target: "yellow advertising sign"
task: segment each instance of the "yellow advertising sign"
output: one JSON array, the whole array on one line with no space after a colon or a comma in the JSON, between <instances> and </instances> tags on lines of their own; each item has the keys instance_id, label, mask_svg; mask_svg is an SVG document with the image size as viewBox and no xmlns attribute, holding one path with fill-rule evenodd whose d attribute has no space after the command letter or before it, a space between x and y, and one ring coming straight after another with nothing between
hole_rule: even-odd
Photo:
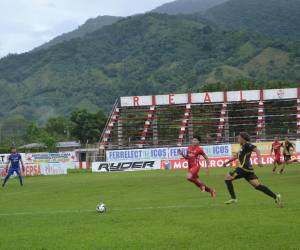
<instances>
[{"instance_id":1,"label":"yellow advertising sign","mask_svg":"<svg viewBox=\"0 0 300 250\"><path fill-rule=\"evenodd\" d=\"M269 155L271 153L272 143L273 142L260 142L256 143L252 143L257 146L261 153L261 154L265 155ZM242 147L238 144L232 144L232 153L234 154L239 152L241 148ZM293 140L292 143L295 143Z\"/></svg>"}]
</instances>

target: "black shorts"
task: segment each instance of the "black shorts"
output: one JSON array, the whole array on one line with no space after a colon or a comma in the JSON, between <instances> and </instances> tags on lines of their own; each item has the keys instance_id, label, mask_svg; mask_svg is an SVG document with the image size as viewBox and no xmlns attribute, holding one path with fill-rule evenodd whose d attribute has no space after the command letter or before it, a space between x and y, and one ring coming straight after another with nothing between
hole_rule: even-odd
<instances>
[{"instance_id":1,"label":"black shorts","mask_svg":"<svg viewBox=\"0 0 300 250\"><path fill-rule=\"evenodd\" d=\"M284 161L286 162L291 160L291 155L284 155Z\"/></svg>"},{"instance_id":2,"label":"black shorts","mask_svg":"<svg viewBox=\"0 0 300 250\"><path fill-rule=\"evenodd\" d=\"M234 171L230 172L230 176L234 177L233 178L233 180L235 180L243 178L248 181L258 179L258 178L255 174L254 172L250 172L246 171L241 168L237 167Z\"/></svg>"}]
</instances>

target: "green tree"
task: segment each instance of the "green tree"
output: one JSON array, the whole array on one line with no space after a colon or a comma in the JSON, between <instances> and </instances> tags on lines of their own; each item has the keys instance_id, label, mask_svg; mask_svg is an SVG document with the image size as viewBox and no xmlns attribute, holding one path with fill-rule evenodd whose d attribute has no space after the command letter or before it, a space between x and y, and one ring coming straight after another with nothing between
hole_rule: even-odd
<instances>
[{"instance_id":1,"label":"green tree","mask_svg":"<svg viewBox=\"0 0 300 250\"><path fill-rule=\"evenodd\" d=\"M106 117L102 111L98 111L97 113L91 113L86 110L82 109L84 110L79 110L72 112L71 117L70 119L73 124L71 132L71 135L78 139L83 143L94 143L98 141L105 124L107 118Z\"/></svg>"},{"instance_id":2,"label":"green tree","mask_svg":"<svg viewBox=\"0 0 300 250\"><path fill-rule=\"evenodd\" d=\"M47 129L40 127L33 123L28 127L27 132L26 143L41 143L45 144L46 147L49 152L53 152L56 151L56 144L59 140L60 138L57 136L52 135L47 132Z\"/></svg>"},{"instance_id":3,"label":"green tree","mask_svg":"<svg viewBox=\"0 0 300 250\"><path fill-rule=\"evenodd\" d=\"M72 124L70 120L64 117L57 117L53 118L50 118L47 122L45 128L47 132L51 135L54 135L59 136L66 139L70 139L70 132Z\"/></svg>"}]
</instances>

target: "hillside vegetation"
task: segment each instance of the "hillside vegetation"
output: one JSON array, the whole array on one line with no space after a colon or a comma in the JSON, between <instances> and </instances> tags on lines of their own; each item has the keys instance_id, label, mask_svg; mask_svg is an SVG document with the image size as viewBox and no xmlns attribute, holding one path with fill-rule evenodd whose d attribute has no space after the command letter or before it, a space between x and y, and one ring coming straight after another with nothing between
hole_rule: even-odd
<instances>
[{"instance_id":1,"label":"hillside vegetation","mask_svg":"<svg viewBox=\"0 0 300 250\"><path fill-rule=\"evenodd\" d=\"M300 40L300 0L230 0L226 2L209 9L205 14L204 17L221 27L228 28L248 28L260 32L273 38L284 39Z\"/></svg>"},{"instance_id":2,"label":"hillside vegetation","mask_svg":"<svg viewBox=\"0 0 300 250\"><path fill-rule=\"evenodd\" d=\"M164 4L160 6L153 10L153 12L158 13L174 15L179 14L186 14L203 13L209 9L215 6L225 2L229 0L178 0L168 3Z\"/></svg>"},{"instance_id":3,"label":"hillside vegetation","mask_svg":"<svg viewBox=\"0 0 300 250\"><path fill-rule=\"evenodd\" d=\"M162 93L196 91L202 88L205 82L229 82L246 79L253 81L268 81L272 80L283 81L289 80L300 83L299 62L299 45L294 43L288 44L275 43L260 35L246 30L224 31L209 25L202 20L195 17L172 16L156 14L148 14L124 19L112 25L90 34L80 39L75 39L44 50L8 57L0 60L0 101L1 109L0 114L1 120L7 117L25 118L43 123L50 117L57 115L66 115L77 108L84 108L95 112L100 108L109 111L116 98L123 95L157 94Z\"/></svg>"},{"instance_id":4,"label":"hillside vegetation","mask_svg":"<svg viewBox=\"0 0 300 250\"><path fill-rule=\"evenodd\" d=\"M46 49L51 47L57 44L67 41L69 41L75 38L81 38L88 34L100 29L105 26L110 25L120 20L121 18L122 17L108 16L100 16L98 17L89 19L82 25L73 31L63 34L40 46L35 49L35 50Z\"/></svg>"}]
</instances>

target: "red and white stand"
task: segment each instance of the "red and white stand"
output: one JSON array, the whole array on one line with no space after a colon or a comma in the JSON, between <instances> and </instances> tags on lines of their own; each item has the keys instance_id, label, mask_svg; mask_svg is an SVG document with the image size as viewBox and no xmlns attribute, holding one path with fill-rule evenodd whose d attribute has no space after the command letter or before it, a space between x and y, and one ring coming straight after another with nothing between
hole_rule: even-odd
<instances>
[{"instance_id":1,"label":"red and white stand","mask_svg":"<svg viewBox=\"0 0 300 250\"><path fill-rule=\"evenodd\" d=\"M144 145L146 141L147 135L151 126L152 126L152 122L154 118L155 112L155 106L151 106L148 112L147 119L144 124L144 127L139 144L138 143L139 148L142 148Z\"/></svg>"},{"instance_id":2,"label":"red and white stand","mask_svg":"<svg viewBox=\"0 0 300 250\"><path fill-rule=\"evenodd\" d=\"M191 104L187 104L185 110L184 115L182 120L180 129L179 133L178 142L178 146L181 146L184 140L184 136L186 133L188 126L189 121L191 117L192 110L191 108Z\"/></svg>"}]
</instances>

